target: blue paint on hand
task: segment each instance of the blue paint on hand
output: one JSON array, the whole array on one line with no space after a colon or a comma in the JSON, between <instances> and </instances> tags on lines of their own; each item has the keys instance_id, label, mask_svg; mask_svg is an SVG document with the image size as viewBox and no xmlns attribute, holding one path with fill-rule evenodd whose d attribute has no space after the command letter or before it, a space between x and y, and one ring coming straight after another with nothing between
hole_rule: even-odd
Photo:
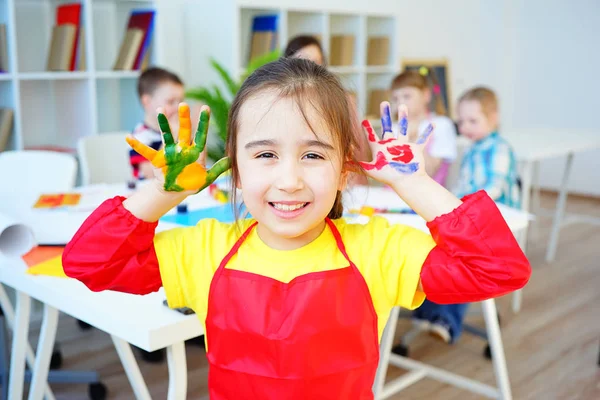
<instances>
[{"instance_id":1,"label":"blue paint on hand","mask_svg":"<svg viewBox=\"0 0 600 400\"><path fill-rule=\"evenodd\" d=\"M398 172L406 174L411 174L417 172L419 168L419 164L418 162L408 163L403 163L393 162L393 161L388 164Z\"/></svg>"},{"instance_id":2,"label":"blue paint on hand","mask_svg":"<svg viewBox=\"0 0 600 400\"><path fill-rule=\"evenodd\" d=\"M426 142L428 138L431 134L433 132L434 128L432 124L429 124L426 129L419 137L416 142L418 144L422 144Z\"/></svg>"},{"instance_id":3,"label":"blue paint on hand","mask_svg":"<svg viewBox=\"0 0 600 400\"><path fill-rule=\"evenodd\" d=\"M403 116L400 120L399 122L400 134L404 136L408 135L407 134L408 126L408 121L406 116Z\"/></svg>"},{"instance_id":4,"label":"blue paint on hand","mask_svg":"<svg viewBox=\"0 0 600 400\"><path fill-rule=\"evenodd\" d=\"M392 132L392 121L391 117L390 106L386 105L384 109L384 113L381 117L382 129L384 133L387 132Z\"/></svg>"}]
</instances>

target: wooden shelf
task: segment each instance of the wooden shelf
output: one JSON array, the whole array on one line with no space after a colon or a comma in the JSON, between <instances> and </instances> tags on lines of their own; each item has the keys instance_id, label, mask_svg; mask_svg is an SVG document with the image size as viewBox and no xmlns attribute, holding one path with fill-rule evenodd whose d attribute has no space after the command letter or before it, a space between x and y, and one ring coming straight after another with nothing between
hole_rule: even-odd
<instances>
[{"instance_id":1,"label":"wooden shelf","mask_svg":"<svg viewBox=\"0 0 600 400\"><path fill-rule=\"evenodd\" d=\"M97 71L95 74L97 79L136 79L140 76L140 71Z\"/></svg>"},{"instance_id":2,"label":"wooden shelf","mask_svg":"<svg viewBox=\"0 0 600 400\"><path fill-rule=\"evenodd\" d=\"M56 72L49 71L45 72L33 72L19 73L16 78L23 81L46 80L50 81L55 80L77 80L88 79L91 75L86 71L80 71L60 72Z\"/></svg>"}]
</instances>

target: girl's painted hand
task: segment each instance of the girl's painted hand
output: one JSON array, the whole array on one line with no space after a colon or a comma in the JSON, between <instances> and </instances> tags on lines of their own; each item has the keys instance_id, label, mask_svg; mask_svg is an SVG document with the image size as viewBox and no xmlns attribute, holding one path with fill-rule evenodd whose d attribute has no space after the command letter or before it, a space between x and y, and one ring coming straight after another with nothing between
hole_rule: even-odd
<instances>
[{"instance_id":1,"label":"girl's painted hand","mask_svg":"<svg viewBox=\"0 0 600 400\"><path fill-rule=\"evenodd\" d=\"M178 111L179 117L179 132L176 144L167 119L162 109L158 109L158 122L163 135L164 147L160 150L155 150L147 146L131 136L127 137L128 144L137 152L153 164L155 176L161 183L165 192L189 192L193 194L198 192L209 186L221 174L230 168L230 162L228 157L224 157L213 165L208 171L205 167L205 149L210 117L210 110L208 106L202 106L200 113L200 118L194 140L191 140L191 123L189 106L185 103L180 103Z\"/></svg>"},{"instance_id":2,"label":"girl's painted hand","mask_svg":"<svg viewBox=\"0 0 600 400\"><path fill-rule=\"evenodd\" d=\"M400 135L396 138L393 133L389 102L381 102L382 139L378 138L369 121L365 120L362 124L365 130L374 159L370 162L359 162L368 175L372 178L389 185L413 177L426 175L423 154L426 143L434 128L431 123L427 128L412 144L407 136L408 124L407 108L401 104L398 109Z\"/></svg>"}]
</instances>

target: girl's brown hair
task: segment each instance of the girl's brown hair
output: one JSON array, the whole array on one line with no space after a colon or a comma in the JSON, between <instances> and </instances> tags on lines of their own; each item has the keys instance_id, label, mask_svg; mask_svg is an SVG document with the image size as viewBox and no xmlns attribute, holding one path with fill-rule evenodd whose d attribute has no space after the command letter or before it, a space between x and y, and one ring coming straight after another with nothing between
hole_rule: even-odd
<instances>
[{"instance_id":1,"label":"girl's brown hair","mask_svg":"<svg viewBox=\"0 0 600 400\"><path fill-rule=\"evenodd\" d=\"M239 179L239 173L236 153L241 110L245 102L266 91L271 91L277 94L278 99L291 98L296 102L306 123L314 133L313 125L308 118L307 107L311 107L322 119L331 134L345 168L352 167L359 169L358 164L354 158L354 154L357 147L356 138L353 132L353 123L348 111L349 107L345 91L338 79L326 69L309 60L294 58L282 58L258 69L245 80L233 101L230 109L228 121L228 134L226 142L226 152L231 160L232 196L234 208L236 203L235 186ZM331 219L341 218L343 211L341 191L338 191L334 204L328 215ZM236 220L240 210L236 209Z\"/></svg>"},{"instance_id":2,"label":"girl's brown hair","mask_svg":"<svg viewBox=\"0 0 600 400\"><path fill-rule=\"evenodd\" d=\"M421 90L431 90L433 98L435 114L447 116L447 111L441 95L438 90L433 90L437 85L439 88L439 82L433 70L431 69L427 69L427 77L414 70L406 70L394 78L391 86L391 90L401 89L407 87L414 87Z\"/></svg>"}]
</instances>

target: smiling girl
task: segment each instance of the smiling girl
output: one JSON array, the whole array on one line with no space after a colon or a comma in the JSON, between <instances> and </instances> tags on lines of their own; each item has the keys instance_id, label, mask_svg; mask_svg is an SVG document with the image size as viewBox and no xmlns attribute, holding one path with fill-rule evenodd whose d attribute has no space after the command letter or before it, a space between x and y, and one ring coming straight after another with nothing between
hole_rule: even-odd
<instances>
[{"instance_id":1,"label":"smiling girl","mask_svg":"<svg viewBox=\"0 0 600 400\"><path fill-rule=\"evenodd\" d=\"M192 141L188 106L181 104L179 140L176 144L164 118L159 114L165 142L164 150L156 151L130 140L133 147L155 165L155 182L141 188L129 198L118 197L105 201L86 221L64 251L63 263L66 274L84 282L92 291L113 290L139 294L151 293L164 286L170 307L192 307L206 328L210 399L373 399L372 386L379 358L379 341L392 306L414 309L427 297L439 303L477 301L498 296L523 287L530 277L530 266L494 203L483 191L459 200L426 174L423 159L424 136L409 144L405 131L396 139L389 132L379 139L368 123L363 123L375 160L357 164L352 153L355 143L346 95L338 79L321 66L303 59L282 59L259 69L243 83L231 107L227 145L233 185L241 190L242 201L253 217L229 225L212 219L201 220L197 226L154 233L159 218L184 199L204 188L230 166L226 158L205 171L203 152L210 111L204 107L198 131ZM426 220L432 236L410 227L390 224L377 216L364 225L350 224L342 219L341 195L348 173L361 165L369 176L391 186L408 205ZM389 120L389 103L382 103L383 119Z\"/></svg>"}]
</instances>

